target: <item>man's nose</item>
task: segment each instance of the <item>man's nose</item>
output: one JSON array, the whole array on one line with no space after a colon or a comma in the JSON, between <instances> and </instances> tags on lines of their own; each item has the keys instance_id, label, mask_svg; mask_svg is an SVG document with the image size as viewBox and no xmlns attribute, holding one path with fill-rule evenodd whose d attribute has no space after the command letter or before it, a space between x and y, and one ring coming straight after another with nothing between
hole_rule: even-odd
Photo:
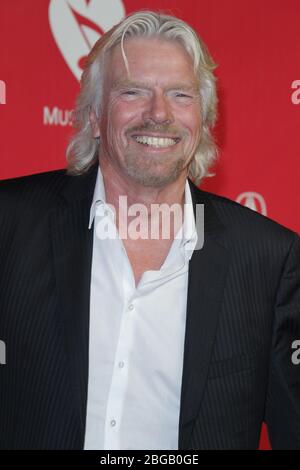
<instances>
[{"instance_id":1,"label":"man's nose","mask_svg":"<svg viewBox=\"0 0 300 470\"><path fill-rule=\"evenodd\" d=\"M145 120L151 120L156 123L173 122L173 116L170 104L167 97L161 92L155 92L151 98L149 102L148 107L143 116Z\"/></svg>"}]
</instances>

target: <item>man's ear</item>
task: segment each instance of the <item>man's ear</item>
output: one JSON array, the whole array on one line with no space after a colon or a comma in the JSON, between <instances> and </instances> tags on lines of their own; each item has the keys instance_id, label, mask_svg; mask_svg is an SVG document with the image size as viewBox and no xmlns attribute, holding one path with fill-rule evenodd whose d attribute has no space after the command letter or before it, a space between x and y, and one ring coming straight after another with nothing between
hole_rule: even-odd
<instances>
[{"instance_id":1,"label":"man's ear","mask_svg":"<svg viewBox=\"0 0 300 470\"><path fill-rule=\"evenodd\" d=\"M99 119L94 111L92 109L89 114L90 125L91 125L93 136L95 138L100 137L100 132L98 119Z\"/></svg>"}]
</instances>

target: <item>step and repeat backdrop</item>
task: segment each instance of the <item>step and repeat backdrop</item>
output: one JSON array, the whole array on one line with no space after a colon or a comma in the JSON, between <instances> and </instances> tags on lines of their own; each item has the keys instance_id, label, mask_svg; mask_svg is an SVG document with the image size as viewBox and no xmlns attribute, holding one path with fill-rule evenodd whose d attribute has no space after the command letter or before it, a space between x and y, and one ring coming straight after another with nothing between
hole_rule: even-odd
<instances>
[{"instance_id":1,"label":"step and repeat backdrop","mask_svg":"<svg viewBox=\"0 0 300 470\"><path fill-rule=\"evenodd\" d=\"M204 181L201 188L226 196L263 214L300 233L299 188L300 166L299 158L300 114L300 41L299 30L300 0L167 0L12 0L0 0L0 180L65 167L65 148L72 132L71 113L79 87L79 82L85 57L97 39L128 13L141 9L161 10L179 17L191 24L206 43L218 67L219 119L214 131L219 149L219 159L214 169L215 176ZM263 426L260 448L269 449L267 430Z\"/></svg>"}]
</instances>

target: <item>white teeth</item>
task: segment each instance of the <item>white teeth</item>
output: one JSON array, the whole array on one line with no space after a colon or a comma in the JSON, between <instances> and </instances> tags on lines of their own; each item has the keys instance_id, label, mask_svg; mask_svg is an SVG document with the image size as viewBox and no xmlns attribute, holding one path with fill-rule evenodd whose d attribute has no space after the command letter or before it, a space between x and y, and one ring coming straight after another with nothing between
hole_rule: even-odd
<instances>
[{"instance_id":1,"label":"white teeth","mask_svg":"<svg viewBox=\"0 0 300 470\"><path fill-rule=\"evenodd\" d=\"M167 147L176 144L176 140L171 138L163 138L144 136L134 136L135 140L140 143L145 144L156 147Z\"/></svg>"}]
</instances>

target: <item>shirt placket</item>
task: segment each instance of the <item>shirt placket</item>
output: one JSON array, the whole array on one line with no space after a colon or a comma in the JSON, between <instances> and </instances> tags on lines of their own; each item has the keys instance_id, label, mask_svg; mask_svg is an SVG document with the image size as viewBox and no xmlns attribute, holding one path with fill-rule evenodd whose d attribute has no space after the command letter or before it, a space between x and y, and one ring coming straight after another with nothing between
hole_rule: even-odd
<instances>
[{"instance_id":1,"label":"shirt placket","mask_svg":"<svg viewBox=\"0 0 300 470\"><path fill-rule=\"evenodd\" d=\"M138 300L135 288L134 278L130 264L122 241L119 239L120 256L118 262L122 261L122 267L119 271L119 279L116 280L118 284L123 290L123 305L119 333L115 355L113 369L111 384L108 397L104 430L104 449L116 450L124 447L124 443L122 443L122 419L124 407L126 404L126 399L130 361L130 352L134 346L134 337L133 337L135 318L137 313L137 306Z\"/></svg>"}]
</instances>

